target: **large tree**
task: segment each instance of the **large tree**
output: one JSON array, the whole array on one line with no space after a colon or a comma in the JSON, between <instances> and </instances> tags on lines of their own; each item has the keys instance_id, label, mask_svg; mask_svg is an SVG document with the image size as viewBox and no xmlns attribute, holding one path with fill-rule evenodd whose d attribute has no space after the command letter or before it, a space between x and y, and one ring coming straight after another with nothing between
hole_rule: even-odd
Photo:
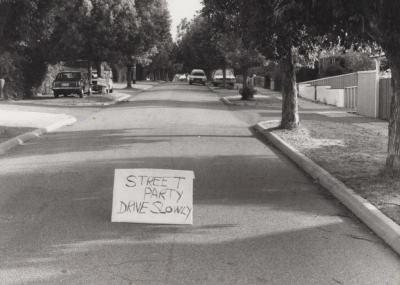
<instances>
[{"instance_id":1,"label":"large tree","mask_svg":"<svg viewBox=\"0 0 400 285\"><path fill-rule=\"evenodd\" d=\"M223 67L225 60L221 49L217 44L215 37L215 34L209 21L201 15L197 15L193 20L189 22L184 20L180 25L180 29L178 33L179 37L177 42L178 48L177 60L182 64L184 72L189 72L193 69L200 68L205 70L208 75L210 75L212 70Z\"/></svg>"},{"instance_id":2,"label":"large tree","mask_svg":"<svg viewBox=\"0 0 400 285\"><path fill-rule=\"evenodd\" d=\"M172 36L170 32L171 22L169 11L167 5L165 1L156 2L153 10L151 19L153 35L152 39L156 39L152 43L156 51L150 57L150 64L149 68L153 74L153 78L159 80L168 80L169 78L168 72L172 65L171 58L172 54L173 46Z\"/></svg>"},{"instance_id":3,"label":"large tree","mask_svg":"<svg viewBox=\"0 0 400 285\"><path fill-rule=\"evenodd\" d=\"M274 0L265 1L257 0L251 0L254 7L258 7L254 11L252 18L247 23L249 36L268 59L276 60L279 63L282 74L282 115L280 127L287 129L293 129L298 127L300 122L298 111L298 97L296 85L296 75L297 67L301 64L311 64L315 59L316 51L320 46L326 42L326 37L322 34L319 26L315 24L319 18L319 14L315 15L316 10L312 10L314 1L305 1L290 0L286 1Z\"/></svg>"},{"instance_id":4,"label":"large tree","mask_svg":"<svg viewBox=\"0 0 400 285\"><path fill-rule=\"evenodd\" d=\"M252 0L247 1L229 0L231 1L203 0L204 6L202 13L211 26L210 30L214 36L212 39L216 42L218 47L223 53L225 62L239 70L243 78L242 98L247 99L252 97L252 90L247 88L247 78L249 68L262 65L265 60L259 51L250 35L251 35L248 23L253 16L252 15L257 8Z\"/></svg>"},{"instance_id":5,"label":"large tree","mask_svg":"<svg viewBox=\"0 0 400 285\"><path fill-rule=\"evenodd\" d=\"M0 2L0 56L3 62L9 62L20 70L17 71L12 68L6 68L2 71L3 75L7 80L6 85L18 84L22 85L24 94L29 96L33 94L33 89L39 86L46 71L46 66L45 62L51 49L51 39L56 21L56 12L58 1L31 0L33 1L6 1Z\"/></svg>"},{"instance_id":6,"label":"large tree","mask_svg":"<svg viewBox=\"0 0 400 285\"><path fill-rule=\"evenodd\" d=\"M299 124L299 119L297 107L295 68L301 57L306 59L314 56L316 46L323 44L335 44L340 40L340 44L358 46L364 44L376 43L382 48L386 55L391 69L394 94L392 95L391 112L389 123L389 132L388 153L386 165L389 170L400 171L400 19L398 15L400 11L400 2L389 0L373 0L357 1L335 0L320 1L300 0L246 0L232 0L226 1L204 0L205 5L209 7L214 11L225 14L227 19L233 15L242 14L247 11L240 8L244 2L253 7L252 14L241 24L247 27L248 36L259 47L268 58L274 58L280 61L283 74L283 95L281 128L296 128Z\"/></svg>"},{"instance_id":7,"label":"large tree","mask_svg":"<svg viewBox=\"0 0 400 285\"><path fill-rule=\"evenodd\" d=\"M389 120L389 128L388 151L386 166L389 171L400 171L400 20L398 16L400 9L400 1L383 0L377 1L373 0L357 1L336 0L320 1L297 0L283 1L276 0L266 1L259 1L258 12L254 15L254 19L260 19L256 33L253 37L260 39L260 35L264 35L260 42L267 46L266 39L280 50L288 52L290 47L299 55L312 56L316 44L335 44L339 43L347 47L360 47L366 45L381 47L385 54L392 72L392 83L394 91L391 102L391 112ZM289 104L288 114L293 117L294 112L290 110L293 101L283 102L284 106ZM266 30L260 27L259 23L268 24L273 30ZM287 64L283 69L285 77L290 73L287 68L291 64ZM284 83L284 89L290 87L288 82ZM278 42L270 41L272 35ZM272 17L266 16L272 10ZM286 119L283 112L282 123ZM268 1L272 6L265 5ZM286 61L291 58L287 57Z\"/></svg>"},{"instance_id":8,"label":"large tree","mask_svg":"<svg viewBox=\"0 0 400 285\"><path fill-rule=\"evenodd\" d=\"M323 9L326 16L324 19L320 19L319 23L324 23L323 27L329 26L327 31L339 36L346 43L356 44L371 43L377 43L383 50L388 60L392 75L392 84L394 92L391 101L391 109L389 121L389 129L388 152L386 163L387 170L400 172L400 20L399 16L400 10L400 1L386 0L369 0L359 1L329 0L318 4L318 9Z\"/></svg>"},{"instance_id":9,"label":"large tree","mask_svg":"<svg viewBox=\"0 0 400 285\"><path fill-rule=\"evenodd\" d=\"M126 62L126 57L127 51L136 50L139 43L138 36L139 32L138 13L134 2L127 0L75 0L68 1L59 7L59 16L57 19L57 24L53 39L55 48L53 58L60 60L73 60L78 59L87 61L90 75L92 65L95 65L99 76L101 76L101 64L103 61L114 62L122 61Z\"/></svg>"},{"instance_id":10,"label":"large tree","mask_svg":"<svg viewBox=\"0 0 400 285\"><path fill-rule=\"evenodd\" d=\"M69 1L55 0L34 0L30 1L0 1L0 36L2 40L0 44L0 60L15 66L21 67L24 77L25 89L29 91L33 87L40 85L46 70L47 64L61 61L74 60L87 60L91 71L91 65L97 65L98 72L101 72L100 63L104 61L124 63L131 67L137 58L142 58L153 53L149 53L157 43L163 42L169 33L169 16L165 0L73 0ZM10 55L15 58L22 58L17 62L3 57Z\"/></svg>"}]
</instances>

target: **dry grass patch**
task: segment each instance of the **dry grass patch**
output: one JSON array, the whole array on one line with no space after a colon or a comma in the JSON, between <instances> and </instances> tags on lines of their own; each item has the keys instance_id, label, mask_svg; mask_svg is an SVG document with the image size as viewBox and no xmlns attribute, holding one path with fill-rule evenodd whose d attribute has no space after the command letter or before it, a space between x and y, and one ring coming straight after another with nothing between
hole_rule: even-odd
<instances>
[{"instance_id":1,"label":"dry grass patch","mask_svg":"<svg viewBox=\"0 0 400 285\"><path fill-rule=\"evenodd\" d=\"M278 129L273 131L287 142L325 169L355 191L360 195L368 200L396 222L400 224L400 176L383 175L383 170L385 165L387 145L388 138L384 130L378 132L364 128L354 124L312 120L303 121L299 129L292 131Z\"/></svg>"}]
</instances>

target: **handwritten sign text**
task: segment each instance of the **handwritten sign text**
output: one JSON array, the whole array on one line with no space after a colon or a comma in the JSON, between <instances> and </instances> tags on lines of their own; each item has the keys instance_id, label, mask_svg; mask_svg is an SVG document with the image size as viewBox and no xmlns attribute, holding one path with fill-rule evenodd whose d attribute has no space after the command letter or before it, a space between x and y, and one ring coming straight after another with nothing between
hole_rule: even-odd
<instances>
[{"instance_id":1,"label":"handwritten sign text","mask_svg":"<svg viewBox=\"0 0 400 285\"><path fill-rule=\"evenodd\" d=\"M194 173L191 171L171 170L153 169L116 169L115 173L112 214L112 222L154 223L167 224L192 224L193 216L193 185Z\"/></svg>"}]
</instances>

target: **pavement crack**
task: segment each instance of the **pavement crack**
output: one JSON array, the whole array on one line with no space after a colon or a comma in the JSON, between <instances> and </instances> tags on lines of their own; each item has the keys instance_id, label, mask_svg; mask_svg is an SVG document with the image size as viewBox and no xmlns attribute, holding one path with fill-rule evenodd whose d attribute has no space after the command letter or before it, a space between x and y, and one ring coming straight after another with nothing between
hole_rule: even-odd
<instances>
[{"instance_id":1,"label":"pavement crack","mask_svg":"<svg viewBox=\"0 0 400 285\"><path fill-rule=\"evenodd\" d=\"M330 233L333 231L331 230L330 230L322 228L318 228L318 230L325 232Z\"/></svg>"},{"instance_id":2,"label":"pavement crack","mask_svg":"<svg viewBox=\"0 0 400 285\"><path fill-rule=\"evenodd\" d=\"M137 264L151 262L156 262L159 260L129 260L125 261L119 263L109 264L106 266L112 267L116 267L127 264Z\"/></svg>"},{"instance_id":3,"label":"pavement crack","mask_svg":"<svg viewBox=\"0 0 400 285\"><path fill-rule=\"evenodd\" d=\"M345 234L345 236L358 240L368 241L369 242L373 243L377 243L376 241L368 239L368 238L363 237L350 234Z\"/></svg>"},{"instance_id":4,"label":"pavement crack","mask_svg":"<svg viewBox=\"0 0 400 285\"><path fill-rule=\"evenodd\" d=\"M336 284L340 284L342 285L345 283L337 279L333 278L332 279Z\"/></svg>"}]
</instances>

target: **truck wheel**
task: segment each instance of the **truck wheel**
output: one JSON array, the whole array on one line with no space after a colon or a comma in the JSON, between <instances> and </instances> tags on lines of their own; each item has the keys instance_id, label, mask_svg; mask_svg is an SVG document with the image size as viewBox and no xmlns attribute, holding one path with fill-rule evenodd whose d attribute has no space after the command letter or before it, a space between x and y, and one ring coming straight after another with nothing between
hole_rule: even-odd
<instances>
[{"instance_id":1,"label":"truck wheel","mask_svg":"<svg viewBox=\"0 0 400 285\"><path fill-rule=\"evenodd\" d=\"M54 97L57 98L59 97L59 93L58 92L54 92Z\"/></svg>"}]
</instances>

